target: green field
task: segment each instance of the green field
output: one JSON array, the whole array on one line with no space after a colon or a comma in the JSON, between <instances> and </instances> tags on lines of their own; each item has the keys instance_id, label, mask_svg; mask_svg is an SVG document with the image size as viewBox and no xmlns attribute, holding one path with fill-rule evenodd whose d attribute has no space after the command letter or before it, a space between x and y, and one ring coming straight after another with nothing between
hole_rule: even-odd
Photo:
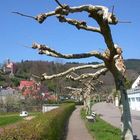
<instances>
[{"instance_id":1,"label":"green field","mask_svg":"<svg viewBox=\"0 0 140 140\"><path fill-rule=\"evenodd\" d=\"M0 114L0 126L3 126L16 123L16 122L24 120L23 119L23 117L21 117L20 118L19 113L4 113ZM29 113L29 116L35 116L41 114L40 112L33 112Z\"/></svg>"},{"instance_id":2,"label":"green field","mask_svg":"<svg viewBox=\"0 0 140 140\"><path fill-rule=\"evenodd\" d=\"M0 126L3 126L15 123L22 120L23 118L18 115L0 115Z\"/></svg>"}]
</instances>

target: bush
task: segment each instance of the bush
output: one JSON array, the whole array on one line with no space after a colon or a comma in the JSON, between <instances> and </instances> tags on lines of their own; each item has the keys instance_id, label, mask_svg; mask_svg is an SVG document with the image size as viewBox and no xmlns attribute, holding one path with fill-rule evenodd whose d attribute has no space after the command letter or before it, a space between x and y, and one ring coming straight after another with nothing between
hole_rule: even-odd
<instances>
[{"instance_id":1,"label":"bush","mask_svg":"<svg viewBox=\"0 0 140 140\"><path fill-rule=\"evenodd\" d=\"M65 101L61 101L61 103L75 103L75 105L83 105L83 101L79 101L71 100L63 100Z\"/></svg>"},{"instance_id":2,"label":"bush","mask_svg":"<svg viewBox=\"0 0 140 140\"><path fill-rule=\"evenodd\" d=\"M71 103L72 104L64 104L62 105L58 108L44 114L39 115L39 116L32 120L27 122L23 122L12 128L4 129L4 130L0 135L0 140L8 140L6 139L13 140L62 140L64 136L65 132L65 128L69 117L74 109L75 109L75 105Z\"/></svg>"}]
</instances>

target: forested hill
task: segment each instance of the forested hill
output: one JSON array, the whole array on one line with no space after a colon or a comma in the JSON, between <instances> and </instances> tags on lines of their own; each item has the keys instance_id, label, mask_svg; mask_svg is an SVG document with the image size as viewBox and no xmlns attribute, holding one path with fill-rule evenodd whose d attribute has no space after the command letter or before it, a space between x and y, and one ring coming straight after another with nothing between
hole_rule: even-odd
<instances>
[{"instance_id":1,"label":"forested hill","mask_svg":"<svg viewBox=\"0 0 140 140\"><path fill-rule=\"evenodd\" d=\"M127 59L129 60L125 60L125 64L128 70L129 69L134 70L140 74L140 59Z\"/></svg>"},{"instance_id":2,"label":"forested hill","mask_svg":"<svg viewBox=\"0 0 140 140\"><path fill-rule=\"evenodd\" d=\"M31 75L32 74L40 75L45 72L49 74L51 74L61 72L71 67L81 65L85 65L82 63L66 63L64 64L52 62L44 61L23 61L20 63L16 63L17 68L16 69L16 75L21 75L26 77L27 75L27 77ZM140 59L127 59L129 60L125 60L125 64L127 68L127 70L130 70L135 73L140 74ZM97 64L97 62L92 62L94 63L89 63L92 64Z\"/></svg>"},{"instance_id":3,"label":"forested hill","mask_svg":"<svg viewBox=\"0 0 140 140\"><path fill-rule=\"evenodd\" d=\"M42 76L40 75L46 72L49 75L54 74L65 71L66 70L71 67L72 67L80 65L85 65L82 63L64 63L66 64L52 62L42 61L25 61L23 62L15 64L17 65L16 76L19 77L28 79L32 74L34 74L40 76ZM133 82L137 77L140 73L140 59L127 59L129 60L125 60L125 62L127 69L127 76L129 80ZM106 76L102 76L102 78L105 82L106 87L107 86L111 86L115 84L111 81L114 81L112 75L109 73L107 73ZM87 69L86 70L82 70L78 71L78 75L79 74L93 72L96 70ZM90 64L97 64L97 62L94 62Z\"/></svg>"},{"instance_id":4,"label":"forested hill","mask_svg":"<svg viewBox=\"0 0 140 140\"><path fill-rule=\"evenodd\" d=\"M71 67L81 65L85 65L82 63L65 63L65 64L53 62L43 61L24 61L16 63L16 70L15 77L18 82L23 79L30 79L30 78L32 74L36 75L41 76L41 74L46 73L49 75L65 71L66 70ZM125 62L127 69L127 76L130 81L134 81L140 73L140 59L127 59L129 60L125 60ZM110 87L110 86L114 85L113 80L113 78L111 74L109 73L107 73L106 76L102 76L102 78L105 82L105 85ZM9 85L10 82L11 84L11 80L10 80L7 75L1 75L0 78L0 85L5 85L5 83ZM78 71L78 74L93 72L96 70L87 69L87 70ZM97 62L92 62L94 63L89 63L92 64L97 64ZM13 79L14 81L16 80L14 79ZM16 84L17 86L17 81Z\"/></svg>"}]
</instances>

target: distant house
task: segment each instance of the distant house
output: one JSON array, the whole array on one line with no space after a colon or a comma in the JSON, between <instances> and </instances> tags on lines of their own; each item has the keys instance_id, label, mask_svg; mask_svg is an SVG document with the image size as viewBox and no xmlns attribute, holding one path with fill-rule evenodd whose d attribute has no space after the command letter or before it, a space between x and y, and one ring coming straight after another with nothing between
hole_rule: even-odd
<instances>
[{"instance_id":1,"label":"distant house","mask_svg":"<svg viewBox=\"0 0 140 140\"><path fill-rule=\"evenodd\" d=\"M11 62L9 58L4 65L3 68L3 72L7 74L10 74L11 76L14 75L16 67L15 63Z\"/></svg>"},{"instance_id":2,"label":"distant house","mask_svg":"<svg viewBox=\"0 0 140 140\"><path fill-rule=\"evenodd\" d=\"M138 76L138 77L134 82L132 85L131 89L127 90L128 96L130 107L133 111L134 110L140 111L140 76Z\"/></svg>"},{"instance_id":3,"label":"distant house","mask_svg":"<svg viewBox=\"0 0 140 140\"><path fill-rule=\"evenodd\" d=\"M40 89L40 84L39 84L32 80L28 81L29 80L22 80L21 82L20 80L20 84L19 88L22 93L22 95L27 96L37 96L37 94Z\"/></svg>"}]
</instances>

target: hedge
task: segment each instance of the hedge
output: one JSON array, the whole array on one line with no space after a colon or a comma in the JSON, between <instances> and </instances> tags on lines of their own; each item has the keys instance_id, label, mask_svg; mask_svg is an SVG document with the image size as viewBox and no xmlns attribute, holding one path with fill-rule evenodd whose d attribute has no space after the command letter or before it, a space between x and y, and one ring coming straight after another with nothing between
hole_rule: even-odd
<instances>
[{"instance_id":1,"label":"hedge","mask_svg":"<svg viewBox=\"0 0 140 140\"><path fill-rule=\"evenodd\" d=\"M30 121L22 122L17 125L10 128L4 129L3 132L0 132L0 140L61 140L64 138L66 125L68 121L69 117L74 109L75 109L75 104L71 103L67 104L64 104L62 105L58 108L44 114L39 115L39 116L34 119Z\"/></svg>"},{"instance_id":2,"label":"hedge","mask_svg":"<svg viewBox=\"0 0 140 140\"><path fill-rule=\"evenodd\" d=\"M61 101L61 103L75 103L75 105L83 105L83 101L79 101L71 100L63 100L65 101Z\"/></svg>"}]
</instances>

